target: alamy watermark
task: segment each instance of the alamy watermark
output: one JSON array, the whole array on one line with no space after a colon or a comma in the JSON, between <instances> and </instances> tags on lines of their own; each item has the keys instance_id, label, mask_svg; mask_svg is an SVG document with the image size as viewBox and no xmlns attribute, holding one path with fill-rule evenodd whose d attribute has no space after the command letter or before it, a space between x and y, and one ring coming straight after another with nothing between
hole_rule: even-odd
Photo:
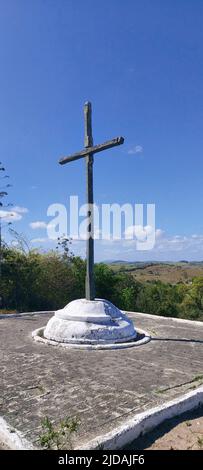
<instances>
[{"instance_id":1,"label":"alamy watermark","mask_svg":"<svg viewBox=\"0 0 203 470\"><path fill-rule=\"evenodd\" d=\"M85 240L90 236L96 240L136 240L136 250L151 250L155 244L155 204L132 204L128 203L121 205L117 203L111 204L102 204L99 206L94 204L90 207L86 204L79 206L78 196L74 195L70 198L68 211L65 205L57 203L51 204L48 208L46 215L53 218L47 225L47 234L50 239L56 239L60 237L67 236L75 240ZM93 224L91 224L91 214L93 217Z\"/></svg>"}]
</instances>

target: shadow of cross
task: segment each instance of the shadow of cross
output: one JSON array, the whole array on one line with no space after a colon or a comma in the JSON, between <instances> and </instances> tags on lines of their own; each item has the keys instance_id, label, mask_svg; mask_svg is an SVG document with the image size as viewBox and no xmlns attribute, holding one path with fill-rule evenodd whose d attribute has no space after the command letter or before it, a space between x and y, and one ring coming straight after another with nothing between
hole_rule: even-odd
<instances>
[{"instance_id":1,"label":"shadow of cross","mask_svg":"<svg viewBox=\"0 0 203 470\"><path fill-rule=\"evenodd\" d=\"M124 138L120 136L109 141L104 142L103 144L93 145L92 127L92 110L90 102L86 102L84 106L85 132L84 149L81 151L60 159L59 162L62 165L82 158L86 158L86 182L87 204L87 212L88 220L86 242L87 244L86 248L87 254L86 281L86 300L94 300L95 296L94 269L94 236L93 213L93 206L94 202L93 197L93 155L99 152L106 150L124 143Z\"/></svg>"}]
</instances>

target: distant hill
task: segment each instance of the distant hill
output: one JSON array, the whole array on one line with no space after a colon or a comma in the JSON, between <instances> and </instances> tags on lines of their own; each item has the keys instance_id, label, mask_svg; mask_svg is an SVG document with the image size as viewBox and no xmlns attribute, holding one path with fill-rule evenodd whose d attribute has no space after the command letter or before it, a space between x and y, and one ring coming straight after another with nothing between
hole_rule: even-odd
<instances>
[{"instance_id":1,"label":"distant hill","mask_svg":"<svg viewBox=\"0 0 203 470\"><path fill-rule=\"evenodd\" d=\"M179 282L190 283L194 277L203 277L203 262L191 262L183 260L179 262L158 262L154 261L144 262L128 262L121 260L119 261L113 261L108 263L112 268L116 272L123 272L132 274L138 281L146 281L159 280L163 282L168 283L175 284Z\"/></svg>"}]
</instances>

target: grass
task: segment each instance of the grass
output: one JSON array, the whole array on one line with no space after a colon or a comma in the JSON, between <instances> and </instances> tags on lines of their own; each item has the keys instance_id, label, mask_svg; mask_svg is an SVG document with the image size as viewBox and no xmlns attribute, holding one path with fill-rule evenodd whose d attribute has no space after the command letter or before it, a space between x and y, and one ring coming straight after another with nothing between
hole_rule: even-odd
<instances>
[{"instance_id":1,"label":"grass","mask_svg":"<svg viewBox=\"0 0 203 470\"><path fill-rule=\"evenodd\" d=\"M195 376L192 380L192 382L196 381L200 381L203 380L203 375L199 375Z\"/></svg>"},{"instance_id":2,"label":"grass","mask_svg":"<svg viewBox=\"0 0 203 470\"><path fill-rule=\"evenodd\" d=\"M18 311L14 310L0 309L0 314L13 314L18 313L16 312Z\"/></svg>"},{"instance_id":3,"label":"grass","mask_svg":"<svg viewBox=\"0 0 203 470\"><path fill-rule=\"evenodd\" d=\"M186 382L172 386L173 387L168 387L164 389L159 389L155 391L155 393L160 394L164 393L169 390L176 388L181 387L185 385L192 384L195 382L201 382L203 379L203 375L198 375L196 376L190 380ZM194 389L196 388L195 384L193 387L189 387L192 389ZM199 383L198 385L200 385Z\"/></svg>"},{"instance_id":4,"label":"grass","mask_svg":"<svg viewBox=\"0 0 203 470\"><path fill-rule=\"evenodd\" d=\"M79 424L79 418L71 418L67 417L60 421L58 425L54 425L51 420L47 417L43 418L41 423L43 432L40 435L38 440L39 440L41 446L46 449L63 449L67 448L72 449L72 435L77 431Z\"/></svg>"},{"instance_id":5,"label":"grass","mask_svg":"<svg viewBox=\"0 0 203 470\"><path fill-rule=\"evenodd\" d=\"M141 281L158 280L167 283L175 284L179 282L187 283L192 281L193 278L197 276L203 276L203 264L187 263L147 263L139 264L135 263L110 264L111 268L116 272L130 273L135 276L137 281Z\"/></svg>"},{"instance_id":6,"label":"grass","mask_svg":"<svg viewBox=\"0 0 203 470\"><path fill-rule=\"evenodd\" d=\"M203 445L203 437L198 437L197 441L200 448L201 447L202 449Z\"/></svg>"}]
</instances>

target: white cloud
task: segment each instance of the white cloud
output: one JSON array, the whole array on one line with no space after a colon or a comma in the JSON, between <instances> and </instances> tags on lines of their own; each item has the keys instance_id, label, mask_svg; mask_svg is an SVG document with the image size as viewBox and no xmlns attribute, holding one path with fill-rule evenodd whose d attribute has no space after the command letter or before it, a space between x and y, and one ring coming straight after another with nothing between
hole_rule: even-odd
<instances>
[{"instance_id":1,"label":"white cloud","mask_svg":"<svg viewBox=\"0 0 203 470\"><path fill-rule=\"evenodd\" d=\"M11 246L18 247L19 243L17 240L12 240L11 242Z\"/></svg>"},{"instance_id":2,"label":"white cloud","mask_svg":"<svg viewBox=\"0 0 203 470\"><path fill-rule=\"evenodd\" d=\"M193 235L189 236L181 235L177 235L169 236L163 232L160 237L156 237L156 242L155 247L153 251L155 253L166 253L170 258L170 254L181 253L183 257L187 259L188 255L191 257L195 254L203 257L203 235Z\"/></svg>"},{"instance_id":3,"label":"white cloud","mask_svg":"<svg viewBox=\"0 0 203 470\"><path fill-rule=\"evenodd\" d=\"M21 213L25 213L29 212L27 208L19 206L14 206L13 209L14 212Z\"/></svg>"},{"instance_id":4,"label":"white cloud","mask_svg":"<svg viewBox=\"0 0 203 470\"><path fill-rule=\"evenodd\" d=\"M155 236L156 236L156 240L157 240L163 237L165 233L162 229L156 229Z\"/></svg>"},{"instance_id":5,"label":"white cloud","mask_svg":"<svg viewBox=\"0 0 203 470\"><path fill-rule=\"evenodd\" d=\"M141 145L137 145L135 146L130 149L129 149L128 153L129 155L133 155L143 153L143 146Z\"/></svg>"},{"instance_id":6,"label":"white cloud","mask_svg":"<svg viewBox=\"0 0 203 470\"><path fill-rule=\"evenodd\" d=\"M3 220L3 221L7 222L11 222L18 221L22 219L22 215L14 211L10 211L0 210L0 216Z\"/></svg>"},{"instance_id":7,"label":"white cloud","mask_svg":"<svg viewBox=\"0 0 203 470\"><path fill-rule=\"evenodd\" d=\"M19 206L15 206L11 209L13 210L0 210L0 216L4 221L5 222L12 222L21 220L23 216L22 214L24 214L28 212L28 209L24 207Z\"/></svg>"},{"instance_id":8,"label":"white cloud","mask_svg":"<svg viewBox=\"0 0 203 470\"><path fill-rule=\"evenodd\" d=\"M40 237L42 238L38 237L40 238L35 238L31 239L31 243L51 243L55 242L54 240L50 239L47 237Z\"/></svg>"},{"instance_id":9,"label":"white cloud","mask_svg":"<svg viewBox=\"0 0 203 470\"><path fill-rule=\"evenodd\" d=\"M128 239L136 238L137 240L144 241L150 233L152 233L153 228L152 227L148 225L143 227L142 225L133 225L126 228L125 233L126 239L130 238Z\"/></svg>"},{"instance_id":10,"label":"white cloud","mask_svg":"<svg viewBox=\"0 0 203 470\"><path fill-rule=\"evenodd\" d=\"M137 250L137 241L145 241L152 231L152 227L148 225L143 227L138 225L136 226L131 226L126 229L125 235L134 235L131 239L124 238L120 240L103 240L102 238L99 240L95 240L95 250L96 256L102 260L107 259L122 259L132 261L138 260L147 261L151 260L164 261L177 261L182 259L195 260L203 259L203 234L180 235L178 234L170 235L160 228L157 228L155 233L156 237L156 240L154 248L146 251L147 252ZM47 247L53 246L57 242L46 237L40 237L38 238L34 238L30 241L34 244L43 245L45 249ZM73 251L80 256L85 256L85 242L81 240L75 240L73 246ZM46 222L39 221L37 222L33 222L35 228L46 228Z\"/></svg>"},{"instance_id":11,"label":"white cloud","mask_svg":"<svg viewBox=\"0 0 203 470\"><path fill-rule=\"evenodd\" d=\"M173 252L182 251L182 250L191 248L191 246L195 247L195 245L194 240L190 237L182 236L178 235L170 236L164 235L160 238L156 239L155 251L159 251L160 252L164 251L169 252Z\"/></svg>"},{"instance_id":12,"label":"white cloud","mask_svg":"<svg viewBox=\"0 0 203 470\"><path fill-rule=\"evenodd\" d=\"M156 229L156 239L155 246L151 249L145 252L137 250L137 240L144 241L147 233L150 233L150 227L132 226L125 231L129 235L133 234L133 239L121 239L120 241L110 240L101 240L101 244L103 253L103 256L113 258L124 259L132 261L133 260L170 260L174 261L182 259L195 260L203 260L203 234L197 235L198 234L186 235L169 235L160 228Z\"/></svg>"},{"instance_id":13,"label":"white cloud","mask_svg":"<svg viewBox=\"0 0 203 470\"><path fill-rule=\"evenodd\" d=\"M34 221L36 222L31 222L29 225L33 230L38 229L46 229L47 227L47 226L46 222L42 221Z\"/></svg>"},{"instance_id":14,"label":"white cloud","mask_svg":"<svg viewBox=\"0 0 203 470\"><path fill-rule=\"evenodd\" d=\"M193 250L198 249L201 245L203 250L203 235L194 235L188 236L176 235L170 236L165 233L162 229L158 228L155 232L155 240L156 240L154 248L149 251L155 253L164 251L168 252L179 251L186 249L191 249ZM122 247L131 247L132 251L136 249L136 240L143 241L153 232L153 227L149 226L134 225L127 228L125 232L126 239L121 241Z\"/></svg>"},{"instance_id":15,"label":"white cloud","mask_svg":"<svg viewBox=\"0 0 203 470\"><path fill-rule=\"evenodd\" d=\"M36 238L32 238L31 243L41 244L44 243L42 244L49 246L47 245L51 245L50 244L54 246L55 244L56 246L56 240L52 240L51 238L47 237L38 237Z\"/></svg>"}]
</instances>

